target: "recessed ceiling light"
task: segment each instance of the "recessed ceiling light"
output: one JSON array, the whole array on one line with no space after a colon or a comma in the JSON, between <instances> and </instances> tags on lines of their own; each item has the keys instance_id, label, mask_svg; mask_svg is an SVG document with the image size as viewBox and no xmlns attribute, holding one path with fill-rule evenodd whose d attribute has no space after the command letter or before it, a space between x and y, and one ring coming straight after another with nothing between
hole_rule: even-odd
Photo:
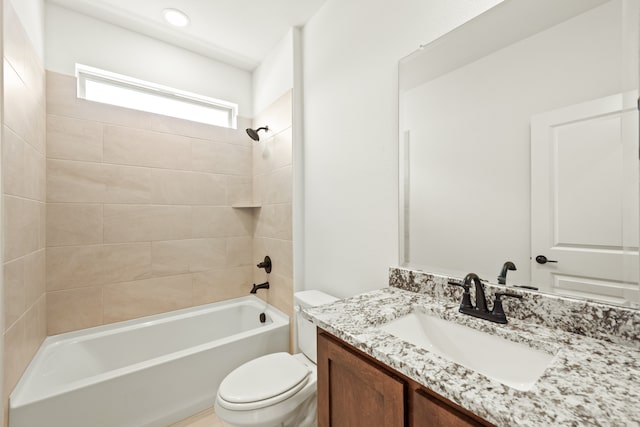
<instances>
[{"instance_id":1,"label":"recessed ceiling light","mask_svg":"<svg viewBox=\"0 0 640 427\"><path fill-rule=\"evenodd\" d=\"M166 21L170 24L174 26L181 27L187 26L190 22L188 16L183 12L179 10L171 8L166 8L168 9L164 9L163 14Z\"/></svg>"}]
</instances>

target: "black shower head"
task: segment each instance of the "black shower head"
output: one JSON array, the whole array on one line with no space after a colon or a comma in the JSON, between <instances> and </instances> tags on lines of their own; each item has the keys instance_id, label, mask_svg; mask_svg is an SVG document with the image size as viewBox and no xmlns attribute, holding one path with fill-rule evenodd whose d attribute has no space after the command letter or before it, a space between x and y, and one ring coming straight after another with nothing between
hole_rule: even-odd
<instances>
[{"instance_id":1,"label":"black shower head","mask_svg":"<svg viewBox=\"0 0 640 427\"><path fill-rule=\"evenodd\" d=\"M258 133L259 131L263 130L268 131L268 126L263 126L265 127L261 127L255 130L250 128L247 128L246 131L250 138L254 140L255 141L259 141L260 139Z\"/></svg>"}]
</instances>

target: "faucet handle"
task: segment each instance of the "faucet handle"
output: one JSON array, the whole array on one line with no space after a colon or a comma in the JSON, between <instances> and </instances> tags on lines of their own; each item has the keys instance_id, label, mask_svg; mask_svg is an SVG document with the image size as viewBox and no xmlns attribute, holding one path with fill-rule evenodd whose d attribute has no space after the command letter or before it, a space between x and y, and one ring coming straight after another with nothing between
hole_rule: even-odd
<instances>
[{"instance_id":1,"label":"faucet handle","mask_svg":"<svg viewBox=\"0 0 640 427\"><path fill-rule=\"evenodd\" d=\"M522 295L506 292L495 292L495 298L491 314L496 317L504 320L504 323L507 323L506 316L503 307L501 297L509 297L513 298L522 299Z\"/></svg>"},{"instance_id":2,"label":"faucet handle","mask_svg":"<svg viewBox=\"0 0 640 427\"><path fill-rule=\"evenodd\" d=\"M461 301L460 306L461 310L463 308L473 308L471 301L470 289L470 285L468 282L460 283L452 281L448 281L449 286L450 285L462 287L464 290Z\"/></svg>"},{"instance_id":3,"label":"faucet handle","mask_svg":"<svg viewBox=\"0 0 640 427\"><path fill-rule=\"evenodd\" d=\"M265 256L264 261L257 264L257 268L261 269L264 268L266 272L266 273L270 273L272 269L272 262L270 257L269 256Z\"/></svg>"}]
</instances>

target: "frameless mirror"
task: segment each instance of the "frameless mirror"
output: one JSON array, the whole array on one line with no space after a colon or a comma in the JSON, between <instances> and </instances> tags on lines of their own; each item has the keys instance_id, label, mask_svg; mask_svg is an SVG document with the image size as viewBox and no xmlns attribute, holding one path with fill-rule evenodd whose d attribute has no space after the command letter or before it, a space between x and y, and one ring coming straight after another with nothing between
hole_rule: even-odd
<instances>
[{"instance_id":1,"label":"frameless mirror","mask_svg":"<svg viewBox=\"0 0 640 427\"><path fill-rule=\"evenodd\" d=\"M638 242L639 238L638 66L639 38L638 25L640 0L507 0L400 61L399 67L400 151L400 259L403 266L460 277L471 271L495 283L506 261L513 262L517 270L507 270L507 285L525 285L547 292L633 307L640 307Z\"/></svg>"}]
</instances>

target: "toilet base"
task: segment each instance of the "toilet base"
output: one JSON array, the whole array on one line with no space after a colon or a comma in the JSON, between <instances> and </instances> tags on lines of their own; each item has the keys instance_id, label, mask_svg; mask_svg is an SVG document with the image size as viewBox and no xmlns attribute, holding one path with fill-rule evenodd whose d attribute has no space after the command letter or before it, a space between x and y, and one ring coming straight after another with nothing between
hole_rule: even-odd
<instances>
[{"instance_id":1,"label":"toilet base","mask_svg":"<svg viewBox=\"0 0 640 427\"><path fill-rule=\"evenodd\" d=\"M317 427L317 403L316 394L315 392L303 402L296 407L291 411L285 411L281 414L276 414L272 407L263 408L256 411L230 411L215 404L215 410L216 414L226 427Z\"/></svg>"},{"instance_id":2,"label":"toilet base","mask_svg":"<svg viewBox=\"0 0 640 427\"><path fill-rule=\"evenodd\" d=\"M313 395L300 405L299 411L298 411L289 419L282 423L282 427L317 427L317 403L316 394L314 393Z\"/></svg>"}]
</instances>

